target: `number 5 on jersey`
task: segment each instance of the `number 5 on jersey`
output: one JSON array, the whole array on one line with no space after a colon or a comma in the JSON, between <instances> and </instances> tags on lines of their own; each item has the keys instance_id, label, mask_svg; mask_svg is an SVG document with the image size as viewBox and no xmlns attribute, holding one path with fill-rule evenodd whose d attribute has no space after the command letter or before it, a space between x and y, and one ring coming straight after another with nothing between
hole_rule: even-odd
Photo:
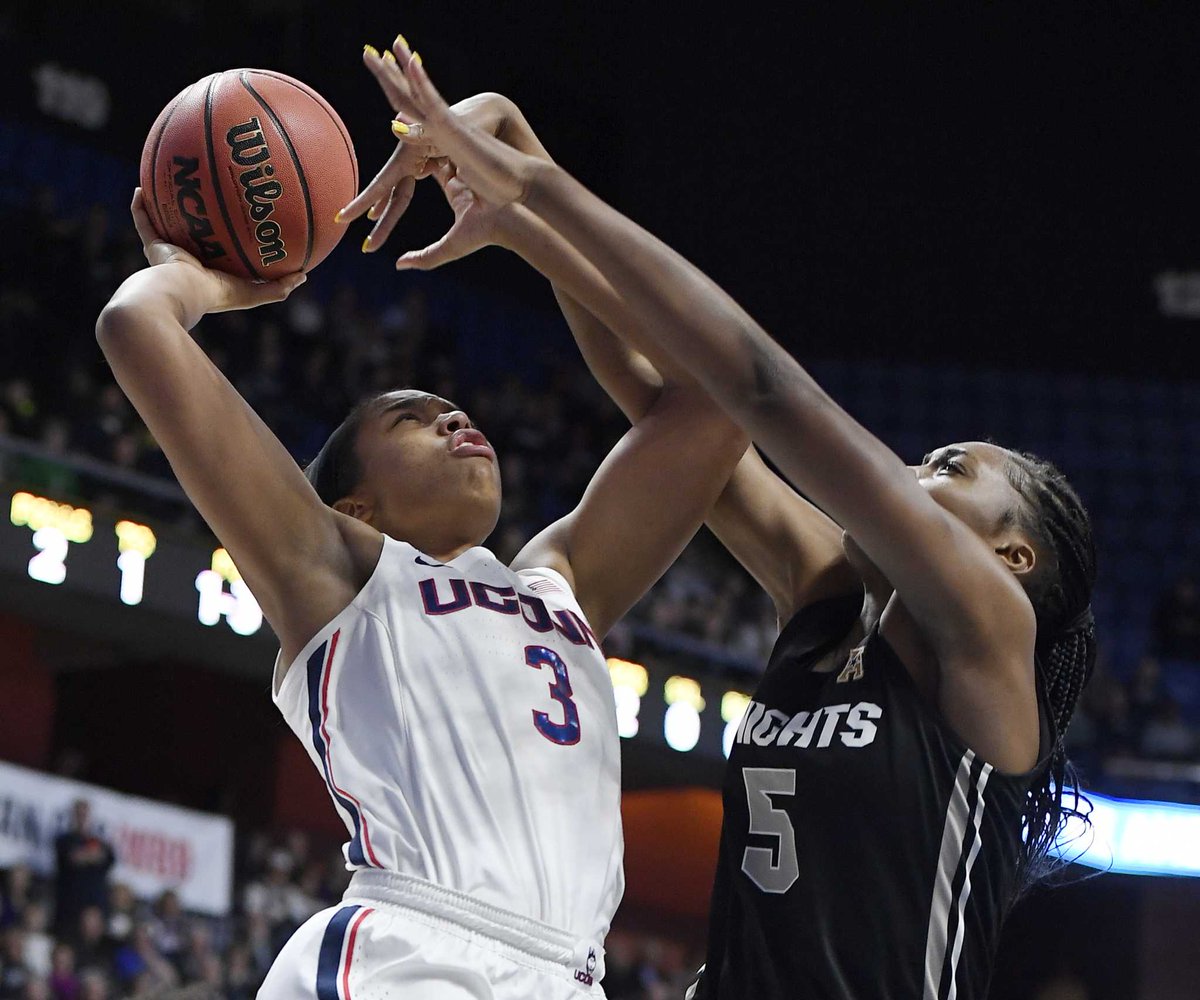
<instances>
[{"instance_id":1,"label":"number 5 on jersey","mask_svg":"<svg viewBox=\"0 0 1200 1000\"><path fill-rule=\"evenodd\" d=\"M563 706L563 722L553 722L547 712L532 710L534 726L545 738L558 745L573 745L578 743L580 738L580 721L577 707L572 699L573 693L566 664L556 651L543 646L526 646L525 651L525 662L529 666L538 670L545 666L552 670L555 679L549 684L550 696Z\"/></svg>"},{"instance_id":2,"label":"number 5 on jersey","mask_svg":"<svg viewBox=\"0 0 1200 1000\"><path fill-rule=\"evenodd\" d=\"M743 775L749 812L749 833L773 837L779 841L776 848L750 846L745 849L742 862L742 870L764 893L785 894L799 878L799 870L794 828L786 811L775 807L771 794L793 796L796 789L796 775L793 769L743 767Z\"/></svg>"}]
</instances>

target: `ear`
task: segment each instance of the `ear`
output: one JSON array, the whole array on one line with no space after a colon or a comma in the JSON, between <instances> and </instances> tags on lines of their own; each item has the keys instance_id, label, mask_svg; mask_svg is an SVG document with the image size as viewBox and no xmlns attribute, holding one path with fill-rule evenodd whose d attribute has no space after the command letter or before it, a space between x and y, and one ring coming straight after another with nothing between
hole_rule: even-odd
<instances>
[{"instance_id":1,"label":"ear","mask_svg":"<svg viewBox=\"0 0 1200 1000\"><path fill-rule=\"evenodd\" d=\"M340 498L332 506L333 510L364 522L370 524L373 513L373 506L358 496Z\"/></svg>"},{"instance_id":2,"label":"ear","mask_svg":"<svg viewBox=\"0 0 1200 1000\"><path fill-rule=\"evenodd\" d=\"M1013 538L995 547L995 551L1009 570L1020 578L1032 572L1036 565L1037 558L1034 550L1027 540L1020 538Z\"/></svg>"}]
</instances>

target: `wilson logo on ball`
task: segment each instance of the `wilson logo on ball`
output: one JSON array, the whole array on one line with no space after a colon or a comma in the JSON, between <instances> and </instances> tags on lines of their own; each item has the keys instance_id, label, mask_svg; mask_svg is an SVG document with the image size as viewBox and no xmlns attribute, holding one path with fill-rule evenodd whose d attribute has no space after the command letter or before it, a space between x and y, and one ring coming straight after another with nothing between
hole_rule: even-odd
<instances>
[{"instance_id":1,"label":"wilson logo on ball","mask_svg":"<svg viewBox=\"0 0 1200 1000\"><path fill-rule=\"evenodd\" d=\"M234 126L225 134L232 161L239 166L253 168L241 172L238 177L251 218L255 224L255 235L262 264L267 266L285 259L287 255L279 224L271 218L275 208L275 201L285 193L282 184L274 178L275 170L269 161L271 157L258 117L253 115L249 120Z\"/></svg>"},{"instance_id":2,"label":"wilson logo on ball","mask_svg":"<svg viewBox=\"0 0 1200 1000\"><path fill-rule=\"evenodd\" d=\"M226 256L226 250L214 237L214 232L201 191L201 182L197 172L199 168L199 158L175 156L172 161L178 169L171 177L176 190L175 199L179 213L186 222L188 233L194 241L204 261L210 261Z\"/></svg>"}]
</instances>

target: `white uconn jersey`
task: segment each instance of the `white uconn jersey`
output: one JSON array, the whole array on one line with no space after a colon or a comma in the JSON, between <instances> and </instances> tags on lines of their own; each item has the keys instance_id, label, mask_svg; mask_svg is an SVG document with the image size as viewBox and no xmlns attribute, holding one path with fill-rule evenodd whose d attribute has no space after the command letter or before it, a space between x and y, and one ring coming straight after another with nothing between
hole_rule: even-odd
<instances>
[{"instance_id":1,"label":"white uconn jersey","mask_svg":"<svg viewBox=\"0 0 1200 1000\"><path fill-rule=\"evenodd\" d=\"M600 949L623 890L619 751L613 694L605 659L565 580L551 569L513 571L479 546L442 565L405 543L386 537L378 565L357 597L307 644L275 689L275 701L319 770L351 837L344 849L349 867L383 869L414 876L571 933Z\"/></svg>"}]
</instances>

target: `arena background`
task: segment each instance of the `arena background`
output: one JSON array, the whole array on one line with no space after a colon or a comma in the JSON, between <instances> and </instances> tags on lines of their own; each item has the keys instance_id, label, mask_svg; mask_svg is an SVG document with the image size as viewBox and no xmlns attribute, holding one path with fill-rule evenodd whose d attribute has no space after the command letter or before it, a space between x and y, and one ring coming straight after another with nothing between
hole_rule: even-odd
<instances>
[{"instance_id":1,"label":"arena background","mask_svg":"<svg viewBox=\"0 0 1200 1000\"><path fill-rule=\"evenodd\" d=\"M1184 6L1140 10L893 12L833 5L382 5L266 0L240 3L12 4L0 11L0 420L0 474L8 513L0 530L0 868L26 860L46 870L46 846L83 781L140 799L85 788L122 856L118 874L152 905L175 884L216 957L205 963L174 955L186 979L224 980L224 996L242 996L289 923L255 911L264 885L301 907L336 893L338 822L315 773L268 700L271 638L122 401L114 397L90 328L103 301L137 259L125 215L143 138L160 107L189 82L215 69L260 65L304 78L339 108L368 177L391 149L387 107L358 59L364 42L383 47L400 29L419 47L449 99L497 89L518 101L552 153L587 184L710 272L801 359L850 411L909 459L946 440L988 437L1059 460L1093 510L1102 565L1096 600L1103 661L1070 737L1087 789L1123 800L1194 803L1200 798L1200 613L1195 584L1200 543L1200 399L1192 360L1200 310L1195 128L1200 15ZM395 275L391 259L439 233L448 214L431 188L381 255L361 257L359 224L289 307L201 325L206 345L303 460L336 410L381 371L452 391L499 442L511 506L493 544L504 553L534 524L570 506L621 420L589 383L543 281L495 249L433 275ZM764 661L770 612L704 535L610 642L623 727L629 889L613 934L610 997L673 996L700 949L719 811L723 731ZM993 997L1194 998L1200 977L1200 882L1200 820L1184 809L1122 815L1121 838L1138 867L1176 875L1107 874L1033 894L1013 912L997 969ZM161 905L143 917L162 936ZM110 968L112 997L130 990Z\"/></svg>"}]
</instances>

